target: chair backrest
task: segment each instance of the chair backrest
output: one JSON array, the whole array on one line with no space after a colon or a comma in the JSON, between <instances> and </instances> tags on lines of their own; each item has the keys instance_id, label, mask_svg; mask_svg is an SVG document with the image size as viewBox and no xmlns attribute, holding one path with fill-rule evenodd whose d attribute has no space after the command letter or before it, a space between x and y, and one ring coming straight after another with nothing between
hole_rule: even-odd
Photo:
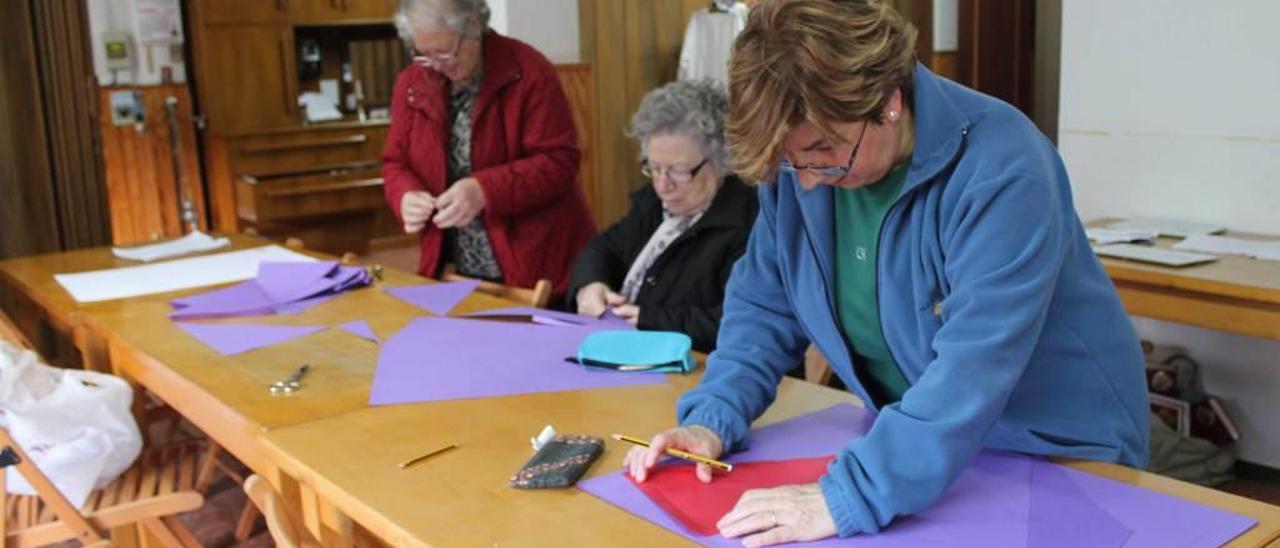
<instances>
[{"instance_id":1,"label":"chair backrest","mask_svg":"<svg viewBox=\"0 0 1280 548\"><path fill-rule=\"evenodd\" d=\"M262 513L270 534L277 545L282 548L307 548L321 546L306 529L302 528L288 511L272 485L258 475L254 474L245 479L243 487L250 500L255 504Z\"/></svg>"},{"instance_id":2,"label":"chair backrest","mask_svg":"<svg viewBox=\"0 0 1280 548\"><path fill-rule=\"evenodd\" d=\"M34 348L5 312L0 308L0 339L22 348L30 350Z\"/></svg>"},{"instance_id":3,"label":"chair backrest","mask_svg":"<svg viewBox=\"0 0 1280 548\"><path fill-rule=\"evenodd\" d=\"M4 466L0 468L0 505L7 499L6 485L8 466L13 466L23 476L36 492L36 496L44 502L64 524L72 530L77 540L86 545L105 542L104 536L69 501L31 460L27 454L12 438L6 428L0 427L0 461ZM0 511L0 544L8 538L8 509L6 504Z\"/></svg>"},{"instance_id":4,"label":"chair backrest","mask_svg":"<svg viewBox=\"0 0 1280 548\"><path fill-rule=\"evenodd\" d=\"M545 308L549 303L551 298L552 286L550 281L546 279L539 279L533 288L525 288L510 286L482 280L477 287L478 291L491 295L539 308ZM457 273L455 265L447 263L440 277L441 281L464 281L474 279Z\"/></svg>"}]
</instances>

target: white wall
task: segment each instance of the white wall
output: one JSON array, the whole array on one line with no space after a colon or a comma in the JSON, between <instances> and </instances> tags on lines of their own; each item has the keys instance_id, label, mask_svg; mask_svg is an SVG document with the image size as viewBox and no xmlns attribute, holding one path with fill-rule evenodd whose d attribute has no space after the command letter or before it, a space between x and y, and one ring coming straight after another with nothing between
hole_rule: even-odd
<instances>
[{"instance_id":1,"label":"white wall","mask_svg":"<svg viewBox=\"0 0 1280 548\"><path fill-rule=\"evenodd\" d=\"M579 45L578 0L490 0L490 6L495 15L501 10L505 16L506 34L530 44L540 51L554 63L575 63L581 60ZM494 26L501 32L501 28Z\"/></svg>"},{"instance_id":2,"label":"white wall","mask_svg":"<svg viewBox=\"0 0 1280 548\"><path fill-rule=\"evenodd\" d=\"M1222 224L1234 230L1280 233L1280 64L1280 33L1273 28L1280 19L1280 2L1269 0L1237 0L1225 5L1184 0L1071 0L1062 3L1062 43L1059 146L1070 171L1077 208L1082 218L1141 216L1168 217ZM1139 333L1154 341L1186 346L1203 365L1206 389L1226 399L1242 424L1241 458L1280 468L1280 342L1256 339L1138 318Z\"/></svg>"},{"instance_id":3,"label":"white wall","mask_svg":"<svg viewBox=\"0 0 1280 548\"><path fill-rule=\"evenodd\" d=\"M489 0L488 3L491 11L490 26L499 33L505 35L509 35L508 26L508 12L507 8L508 0Z\"/></svg>"},{"instance_id":4,"label":"white wall","mask_svg":"<svg viewBox=\"0 0 1280 548\"><path fill-rule=\"evenodd\" d=\"M953 52L958 50L958 0L933 0L932 15L933 51L938 52Z\"/></svg>"},{"instance_id":5,"label":"white wall","mask_svg":"<svg viewBox=\"0 0 1280 548\"><path fill-rule=\"evenodd\" d=\"M185 67L180 49L177 56L170 57L172 50L168 44L140 44L138 39L139 21L135 15L141 2L151 7L168 4L177 5L178 0L96 0L84 0L88 8L90 33L95 70L99 85L106 86L117 84L154 85L162 82L162 67L170 67L174 83L182 83L186 81ZM132 36L131 47L134 57L133 69L113 72L106 69L105 50L100 36L107 32L122 32Z\"/></svg>"}]
</instances>

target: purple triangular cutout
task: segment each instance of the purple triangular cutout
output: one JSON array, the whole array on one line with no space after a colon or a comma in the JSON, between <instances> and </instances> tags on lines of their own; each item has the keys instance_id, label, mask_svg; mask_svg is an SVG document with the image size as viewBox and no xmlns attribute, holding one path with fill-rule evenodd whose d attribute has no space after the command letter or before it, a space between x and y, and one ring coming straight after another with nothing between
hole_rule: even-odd
<instances>
[{"instance_id":1,"label":"purple triangular cutout","mask_svg":"<svg viewBox=\"0 0 1280 548\"><path fill-rule=\"evenodd\" d=\"M479 284L479 280L469 280L465 281L437 283L403 287L387 288L386 292L394 297L408 303L426 310L437 316L445 316L459 303L472 293Z\"/></svg>"},{"instance_id":2,"label":"purple triangular cutout","mask_svg":"<svg viewBox=\"0 0 1280 548\"><path fill-rule=\"evenodd\" d=\"M371 341L377 343L381 342L377 335L373 332L367 321L363 320L359 320L338 325L338 328L349 333Z\"/></svg>"},{"instance_id":3,"label":"purple triangular cutout","mask_svg":"<svg viewBox=\"0 0 1280 548\"><path fill-rule=\"evenodd\" d=\"M211 324L177 323L178 327L223 355L229 356L260 348L277 344L324 330L325 326L290 326L239 324Z\"/></svg>"}]
</instances>

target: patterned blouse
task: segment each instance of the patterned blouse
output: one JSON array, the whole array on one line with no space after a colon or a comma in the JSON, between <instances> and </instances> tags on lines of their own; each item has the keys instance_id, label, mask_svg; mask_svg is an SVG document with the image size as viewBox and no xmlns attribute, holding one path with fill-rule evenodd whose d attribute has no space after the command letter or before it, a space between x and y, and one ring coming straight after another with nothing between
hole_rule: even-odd
<instances>
[{"instance_id":1,"label":"patterned blouse","mask_svg":"<svg viewBox=\"0 0 1280 548\"><path fill-rule=\"evenodd\" d=\"M445 247L446 261L456 265L459 274L500 282L504 276L494 256L481 214L469 224L445 231ZM452 118L452 128L448 145L450 153L447 163L447 172L450 185L471 175L472 110L483 74L478 71L471 83L454 89L450 96L450 110Z\"/></svg>"}]
</instances>

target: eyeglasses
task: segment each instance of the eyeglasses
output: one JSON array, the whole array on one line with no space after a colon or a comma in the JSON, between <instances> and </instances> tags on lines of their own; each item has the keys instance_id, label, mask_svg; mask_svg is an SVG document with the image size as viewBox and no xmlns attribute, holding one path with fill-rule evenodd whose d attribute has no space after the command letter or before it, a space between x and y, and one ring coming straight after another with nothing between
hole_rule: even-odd
<instances>
[{"instance_id":1,"label":"eyeglasses","mask_svg":"<svg viewBox=\"0 0 1280 548\"><path fill-rule=\"evenodd\" d=\"M415 48L413 52L413 61L428 68L433 68L445 65L457 60L464 38L465 32L460 32L451 51L444 53L422 53Z\"/></svg>"},{"instance_id":2,"label":"eyeglasses","mask_svg":"<svg viewBox=\"0 0 1280 548\"><path fill-rule=\"evenodd\" d=\"M851 171L861 145L868 123L864 123L862 130L860 131L858 139L851 153L848 161L846 167L832 166L810 165L794 165L788 160L784 158L780 165L780 169L797 174L802 170L817 174L823 182L836 181L843 178Z\"/></svg>"},{"instance_id":3,"label":"eyeglasses","mask_svg":"<svg viewBox=\"0 0 1280 548\"><path fill-rule=\"evenodd\" d=\"M701 162L691 169L687 170L679 170L671 166L665 167L654 166L646 159L641 159L641 172L643 176L652 180L664 175L671 181L678 184L684 184L689 182L709 163L709 158L704 158Z\"/></svg>"}]
</instances>

